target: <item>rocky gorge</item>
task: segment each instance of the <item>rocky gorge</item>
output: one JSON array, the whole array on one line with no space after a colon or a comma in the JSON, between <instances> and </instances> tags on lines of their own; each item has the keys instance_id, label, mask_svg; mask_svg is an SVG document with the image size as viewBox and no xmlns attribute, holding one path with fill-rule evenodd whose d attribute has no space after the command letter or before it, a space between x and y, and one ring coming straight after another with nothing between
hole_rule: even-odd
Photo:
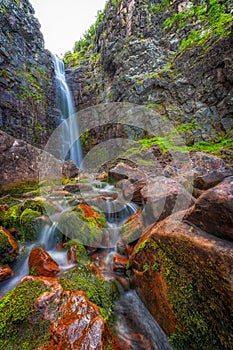
<instances>
[{"instance_id":1,"label":"rocky gorge","mask_svg":"<svg viewBox=\"0 0 233 350\"><path fill-rule=\"evenodd\" d=\"M98 13L97 21L64 57L68 85L73 93L80 133L80 140L84 156L81 168L67 157L60 157L61 138L60 113L57 102L56 78L50 53L45 49L39 23L28 0L3 0L0 5L2 27L0 55L0 157L1 161L0 202L0 349L58 349L201 350L231 350L233 334L232 318L233 308L233 255L232 78L232 1L109 0L103 11Z\"/></svg>"}]
</instances>

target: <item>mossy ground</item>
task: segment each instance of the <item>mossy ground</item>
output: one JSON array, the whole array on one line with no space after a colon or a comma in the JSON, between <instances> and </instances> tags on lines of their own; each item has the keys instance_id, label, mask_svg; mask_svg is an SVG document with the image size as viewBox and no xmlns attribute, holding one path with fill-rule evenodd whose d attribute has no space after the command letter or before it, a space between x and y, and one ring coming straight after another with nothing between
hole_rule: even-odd
<instances>
[{"instance_id":1,"label":"mossy ground","mask_svg":"<svg viewBox=\"0 0 233 350\"><path fill-rule=\"evenodd\" d=\"M36 241L38 238L40 231L41 225L39 220L38 219L41 215L40 211L36 211L28 208L23 211L23 212L20 217L20 227L22 234L22 238L26 241Z\"/></svg>"},{"instance_id":2,"label":"mossy ground","mask_svg":"<svg viewBox=\"0 0 233 350\"><path fill-rule=\"evenodd\" d=\"M0 302L0 349L15 350L31 350L43 345L49 340L49 323L43 320L41 316L33 314L34 312L34 307L36 299L44 292L47 290L42 281L25 281L19 285L4 297Z\"/></svg>"},{"instance_id":3,"label":"mossy ground","mask_svg":"<svg viewBox=\"0 0 233 350\"><path fill-rule=\"evenodd\" d=\"M108 282L101 278L95 275L91 268L87 266L81 266L83 267L78 267L66 273L62 274L59 278L59 282L65 290L74 291L81 290L85 291L86 297L92 302L98 306L103 317L107 322L111 322L111 319L113 315L113 309L114 303L118 297L119 293L117 285L115 282Z\"/></svg>"}]
</instances>

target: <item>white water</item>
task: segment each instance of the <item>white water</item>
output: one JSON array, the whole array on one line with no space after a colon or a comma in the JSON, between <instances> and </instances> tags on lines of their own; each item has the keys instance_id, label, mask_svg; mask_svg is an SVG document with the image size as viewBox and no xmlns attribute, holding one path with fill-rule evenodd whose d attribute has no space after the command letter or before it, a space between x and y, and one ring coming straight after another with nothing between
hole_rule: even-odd
<instances>
[{"instance_id":1,"label":"white water","mask_svg":"<svg viewBox=\"0 0 233 350\"><path fill-rule=\"evenodd\" d=\"M61 122L65 124L65 131L62 136L61 145L61 152L62 148L67 149L66 145L68 145L69 152L69 156L67 155L69 159L72 159L77 166L81 166L82 158L82 152L80 143L79 138L79 132L78 123L71 122L70 117L75 114L75 110L73 98L67 83L66 80L64 63L57 56L52 54L52 58L54 66L57 88L57 92L58 106L60 113ZM72 140L76 141L74 144Z\"/></svg>"}]
</instances>

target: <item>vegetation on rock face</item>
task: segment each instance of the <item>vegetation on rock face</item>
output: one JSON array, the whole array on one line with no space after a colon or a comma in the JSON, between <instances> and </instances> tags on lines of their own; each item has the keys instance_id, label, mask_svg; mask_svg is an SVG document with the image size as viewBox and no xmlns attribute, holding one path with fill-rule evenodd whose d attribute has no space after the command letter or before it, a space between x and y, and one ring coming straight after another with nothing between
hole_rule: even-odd
<instances>
[{"instance_id":1,"label":"vegetation on rock face","mask_svg":"<svg viewBox=\"0 0 233 350\"><path fill-rule=\"evenodd\" d=\"M178 238L166 238L147 239L140 244L135 252L138 257L144 250L149 250L153 251L158 260L151 267L144 262L143 267L145 271L150 268L161 273L167 285L167 292L177 324L177 333L172 334L169 339L174 348L178 350L190 349L191 348L196 350L225 349L232 349L231 343L232 325L229 320L232 310L232 306L229 302L233 296L229 282L224 277L224 273L228 274L227 268L224 264L224 259L219 259L216 263L215 258L203 253L205 248L196 248L194 242L190 239L181 236Z\"/></svg>"},{"instance_id":2,"label":"vegetation on rock face","mask_svg":"<svg viewBox=\"0 0 233 350\"><path fill-rule=\"evenodd\" d=\"M83 267L78 267L66 273L62 274L59 278L59 282L65 290L74 291L81 290L85 291L86 297L92 302L98 306L103 317L106 321L110 322L113 315L113 309L114 303L117 298L119 293L118 288L115 282L108 282L103 279L95 275L93 271L87 266L81 266Z\"/></svg>"},{"instance_id":3,"label":"vegetation on rock face","mask_svg":"<svg viewBox=\"0 0 233 350\"><path fill-rule=\"evenodd\" d=\"M33 315L36 299L44 292L48 290L41 281L25 281L19 285L4 297L0 302L0 349L17 350L31 350L43 345L49 340L49 323L43 320L42 316L37 315L31 316Z\"/></svg>"},{"instance_id":4,"label":"vegetation on rock face","mask_svg":"<svg viewBox=\"0 0 233 350\"><path fill-rule=\"evenodd\" d=\"M187 26L189 26L188 35L187 37L183 39L179 47L179 49L181 52L191 45L203 45L211 35L219 36L217 35L227 36L231 33L230 29L229 24L232 24L232 15L226 12L227 10L225 4L218 0L211 0L208 2L203 2L199 5L186 6L178 12L173 14L173 16L166 19L164 23L165 28L171 29L175 24L177 29L181 30ZM201 29L191 29L196 25L200 26L201 23Z\"/></svg>"}]
</instances>

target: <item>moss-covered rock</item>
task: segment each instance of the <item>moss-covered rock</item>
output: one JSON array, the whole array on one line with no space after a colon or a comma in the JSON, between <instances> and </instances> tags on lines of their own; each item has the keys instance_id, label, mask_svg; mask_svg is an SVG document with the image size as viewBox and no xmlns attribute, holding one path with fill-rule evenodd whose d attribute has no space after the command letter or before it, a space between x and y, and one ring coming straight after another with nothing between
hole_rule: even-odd
<instances>
[{"instance_id":1,"label":"moss-covered rock","mask_svg":"<svg viewBox=\"0 0 233 350\"><path fill-rule=\"evenodd\" d=\"M70 271L62 274L59 278L59 282L65 290L74 291L81 290L85 291L85 294L88 299L99 307L102 315L105 320L110 321L113 314L113 309L114 303L118 297L119 293L117 285L115 282L106 282L103 278L96 276L92 270L89 266L84 266L80 267L77 267Z\"/></svg>"},{"instance_id":2,"label":"moss-covered rock","mask_svg":"<svg viewBox=\"0 0 233 350\"><path fill-rule=\"evenodd\" d=\"M0 224L5 227L8 228L14 228L18 229L20 226L20 216L22 213L22 204L18 204L11 207L7 210L0 212Z\"/></svg>"},{"instance_id":3,"label":"moss-covered rock","mask_svg":"<svg viewBox=\"0 0 233 350\"><path fill-rule=\"evenodd\" d=\"M88 255L85 247L77 240L74 239L67 242L66 242L64 246L68 251L67 256L68 254L68 259L71 263L75 263L83 265L84 264L88 264L90 261L90 259Z\"/></svg>"},{"instance_id":4,"label":"moss-covered rock","mask_svg":"<svg viewBox=\"0 0 233 350\"><path fill-rule=\"evenodd\" d=\"M103 232L102 228L106 226L106 220L103 214L99 213L97 209L89 206L85 204L79 204L73 209L69 211L65 212L59 217L58 224L58 229L67 237L77 240L81 243L88 246L96 246L100 245L103 237Z\"/></svg>"},{"instance_id":5,"label":"moss-covered rock","mask_svg":"<svg viewBox=\"0 0 233 350\"><path fill-rule=\"evenodd\" d=\"M38 197L34 198L28 199L24 202L23 207L23 209L29 209L40 212L41 214L46 215L51 215L55 214L58 210L57 206L53 203L46 199L42 197Z\"/></svg>"},{"instance_id":6,"label":"moss-covered rock","mask_svg":"<svg viewBox=\"0 0 233 350\"><path fill-rule=\"evenodd\" d=\"M20 284L3 298L0 302L0 349L17 350L32 350L46 343L49 339L49 322L44 320L40 315L33 315L35 306L36 299L44 292L48 290L45 286L43 282L34 280L35 281L26 281Z\"/></svg>"},{"instance_id":7,"label":"moss-covered rock","mask_svg":"<svg viewBox=\"0 0 233 350\"><path fill-rule=\"evenodd\" d=\"M18 246L14 239L11 235L7 230L0 226L0 263L4 263L3 264L12 262L13 261L14 261L18 254Z\"/></svg>"},{"instance_id":8,"label":"moss-covered rock","mask_svg":"<svg viewBox=\"0 0 233 350\"><path fill-rule=\"evenodd\" d=\"M232 317L233 309L232 269L233 257L232 243L224 241L193 227L182 221L183 212L170 217L148 229L136 246L130 260L132 268L132 275L131 280L140 296L156 320L170 337L170 341L176 350L192 349L197 350L208 350L217 349L228 350L233 349L231 335L233 331Z\"/></svg>"},{"instance_id":9,"label":"moss-covered rock","mask_svg":"<svg viewBox=\"0 0 233 350\"><path fill-rule=\"evenodd\" d=\"M41 225L40 221L38 219L41 215L40 211L36 211L28 208L23 211L23 212L20 217L20 227L22 234L23 239L27 241L35 241L38 237Z\"/></svg>"}]
</instances>

